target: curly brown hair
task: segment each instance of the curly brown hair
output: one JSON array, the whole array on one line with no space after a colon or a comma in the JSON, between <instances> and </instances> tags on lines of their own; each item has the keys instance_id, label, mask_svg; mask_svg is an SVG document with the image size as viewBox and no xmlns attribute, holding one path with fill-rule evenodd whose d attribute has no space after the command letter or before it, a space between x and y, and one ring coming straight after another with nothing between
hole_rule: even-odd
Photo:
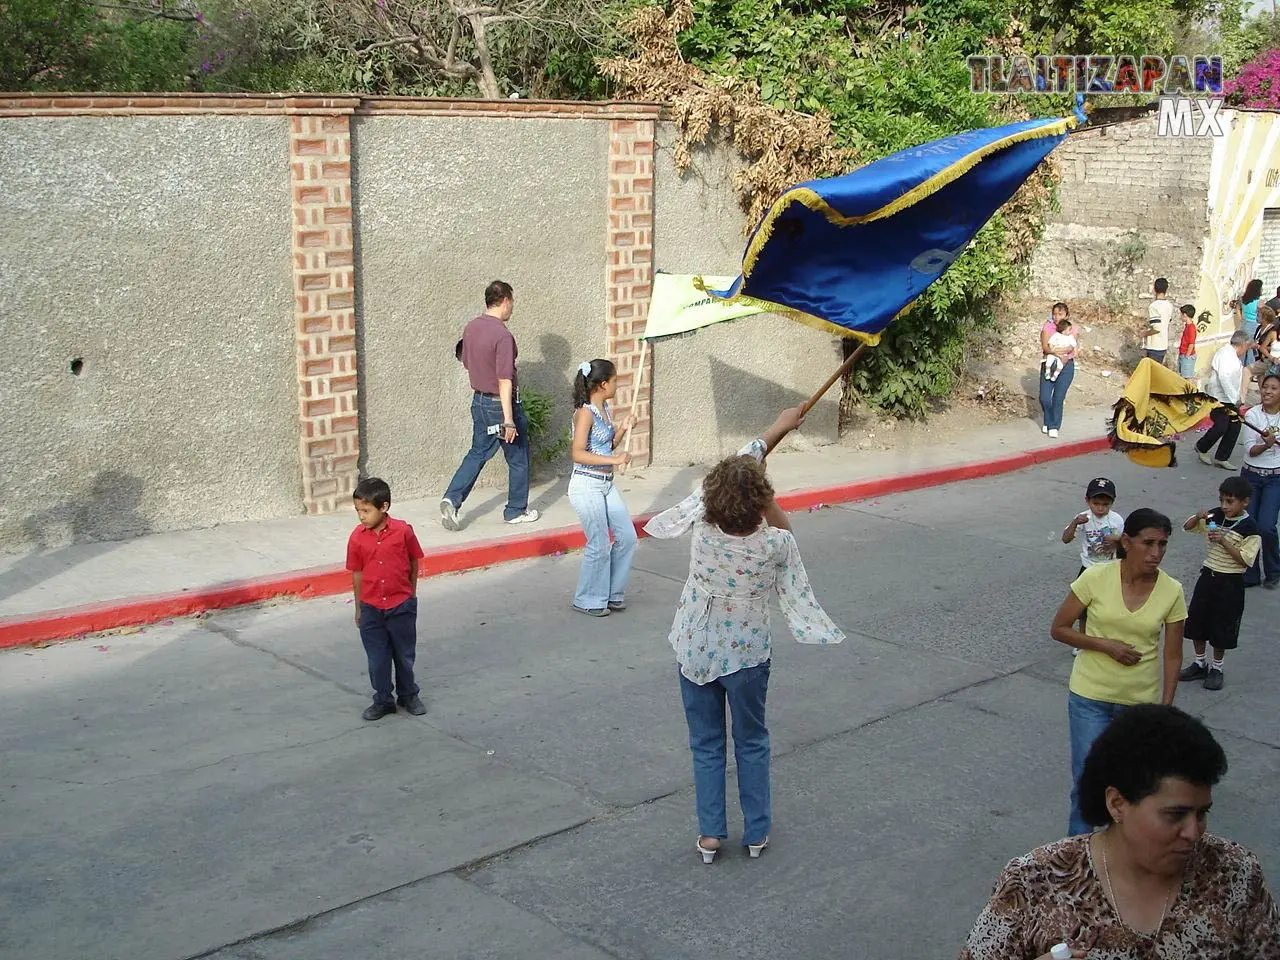
<instances>
[{"instance_id":1,"label":"curly brown hair","mask_svg":"<svg viewBox=\"0 0 1280 960\"><path fill-rule=\"evenodd\" d=\"M730 535L745 535L754 532L761 525L763 512L774 497L774 490L768 479L762 463L749 455L736 455L724 459L714 467L703 482L703 497L706 521Z\"/></svg>"}]
</instances>

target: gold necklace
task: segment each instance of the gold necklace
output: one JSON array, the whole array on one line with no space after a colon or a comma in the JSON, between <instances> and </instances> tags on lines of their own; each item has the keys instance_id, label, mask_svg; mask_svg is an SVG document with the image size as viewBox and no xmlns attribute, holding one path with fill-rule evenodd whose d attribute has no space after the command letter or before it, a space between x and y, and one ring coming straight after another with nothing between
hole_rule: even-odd
<instances>
[{"instance_id":1,"label":"gold necklace","mask_svg":"<svg viewBox=\"0 0 1280 960\"><path fill-rule=\"evenodd\" d=\"M1099 835L1099 846L1103 861L1105 890L1117 917L1125 927L1138 936L1145 938L1154 938L1159 934L1164 922L1170 901L1175 899L1181 885L1164 898L1161 915L1155 929L1148 934L1137 930L1124 920L1113 892L1105 845Z\"/></svg>"}]
</instances>

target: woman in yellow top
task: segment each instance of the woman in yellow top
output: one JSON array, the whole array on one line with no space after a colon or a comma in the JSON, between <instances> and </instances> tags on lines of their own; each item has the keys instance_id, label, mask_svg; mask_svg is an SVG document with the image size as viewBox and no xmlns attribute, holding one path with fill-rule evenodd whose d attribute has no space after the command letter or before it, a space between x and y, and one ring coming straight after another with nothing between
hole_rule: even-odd
<instances>
[{"instance_id":1,"label":"woman in yellow top","mask_svg":"<svg viewBox=\"0 0 1280 960\"><path fill-rule=\"evenodd\" d=\"M1128 707L1143 703L1172 704L1182 664L1183 630L1187 614L1183 585L1160 569L1172 530L1170 518L1146 507L1129 514L1117 551L1118 560L1088 568L1074 581L1050 628L1053 639L1082 651L1075 659L1069 686L1068 710L1073 785L1068 835L1086 834L1090 828L1079 807L1078 784L1090 747L1112 721ZM1085 633L1074 626L1087 611ZM1163 651L1159 649L1162 629L1164 634Z\"/></svg>"}]
</instances>

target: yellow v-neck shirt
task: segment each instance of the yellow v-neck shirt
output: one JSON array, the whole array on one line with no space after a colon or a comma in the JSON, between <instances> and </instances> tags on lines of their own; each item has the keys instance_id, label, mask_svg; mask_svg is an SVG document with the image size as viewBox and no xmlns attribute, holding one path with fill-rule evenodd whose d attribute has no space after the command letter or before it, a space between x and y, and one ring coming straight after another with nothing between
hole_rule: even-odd
<instances>
[{"instance_id":1,"label":"yellow v-neck shirt","mask_svg":"<svg viewBox=\"0 0 1280 960\"><path fill-rule=\"evenodd\" d=\"M1086 635L1120 641L1134 647L1142 657L1140 663L1126 667L1105 653L1083 649L1075 659L1069 686L1071 692L1089 699L1123 705L1160 702L1161 692L1160 636L1165 624L1183 621L1188 616L1182 584L1161 570L1151 594L1137 611L1129 611L1124 602L1119 561L1112 561L1086 569L1071 586L1071 590L1087 609Z\"/></svg>"}]
</instances>

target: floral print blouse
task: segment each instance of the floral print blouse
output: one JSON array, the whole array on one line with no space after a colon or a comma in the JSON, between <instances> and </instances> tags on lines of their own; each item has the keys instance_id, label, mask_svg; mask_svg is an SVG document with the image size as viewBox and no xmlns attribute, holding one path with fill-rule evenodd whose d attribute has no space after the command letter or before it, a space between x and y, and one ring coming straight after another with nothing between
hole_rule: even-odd
<instances>
[{"instance_id":1,"label":"floral print blouse","mask_svg":"<svg viewBox=\"0 0 1280 960\"><path fill-rule=\"evenodd\" d=\"M1182 889L1155 935L1145 936L1130 929L1113 910L1094 865L1087 836L1072 837L1039 848L1010 862L997 882L992 898L975 923L959 960L1036 960L1061 941L1086 950L1092 960L1280 960L1280 910L1269 891L1258 859L1233 842L1207 834L1200 841L1185 876Z\"/></svg>"},{"instance_id":2,"label":"floral print blouse","mask_svg":"<svg viewBox=\"0 0 1280 960\"><path fill-rule=\"evenodd\" d=\"M670 539L689 529L693 529L689 574L680 598L669 638L683 676L700 685L767 661L771 658L770 595L776 591L786 622L797 642L835 645L846 638L816 601L792 533L765 524L748 536L731 536L703 520L700 490L679 505L653 519L645 528L652 535ZM764 444L758 439L739 452L763 460Z\"/></svg>"}]
</instances>

